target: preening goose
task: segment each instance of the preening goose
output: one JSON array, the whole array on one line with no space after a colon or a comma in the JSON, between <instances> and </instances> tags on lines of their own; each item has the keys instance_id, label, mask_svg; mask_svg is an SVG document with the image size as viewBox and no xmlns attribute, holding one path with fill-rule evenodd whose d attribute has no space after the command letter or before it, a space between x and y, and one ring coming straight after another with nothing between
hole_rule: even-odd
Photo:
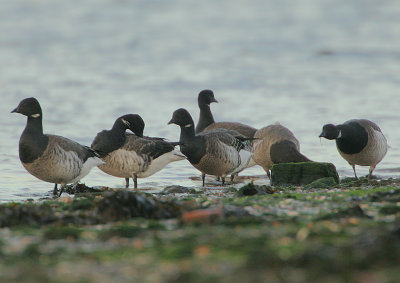
<instances>
[{"instance_id":1,"label":"preening goose","mask_svg":"<svg viewBox=\"0 0 400 283\"><path fill-rule=\"evenodd\" d=\"M168 163L185 159L184 155L173 147L177 144L168 142L161 138L144 137L143 132L145 124L142 118L136 114L128 114L117 118L111 130L104 130L97 134L91 145L92 148L98 151L105 164L98 166L102 171L113 176L118 177L125 178L127 189L129 186L129 178L132 178L134 182L134 188L137 188L137 178L142 178L149 177L165 167ZM125 132L129 129L136 134L129 134Z\"/></svg>"},{"instance_id":2,"label":"preening goose","mask_svg":"<svg viewBox=\"0 0 400 283\"><path fill-rule=\"evenodd\" d=\"M196 135L192 117L186 109L180 108L174 112L169 124L175 124L181 127L180 142L181 151L195 168L202 172L203 187L205 180L205 175L207 174L221 177L223 185L225 181L225 176L237 173L246 168L251 158L252 154L250 150L250 146L245 137L239 134L235 135L230 131L222 129L204 132Z\"/></svg>"},{"instance_id":3,"label":"preening goose","mask_svg":"<svg viewBox=\"0 0 400 283\"><path fill-rule=\"evenodd\" d=\"M61 184L59 195L61 195L66 184L74 182L75 188L78 181L89 173L92 168L104 163L96 152L90 148L82 145L65 137L43 133L42 118L42 110L40 104L34 97L23 99L11 113L18 113L27 116L27 124L20 138L19 145L19 156L22 163L26 170L31 174L41 180L55 184L53 194L57 195L57 184Z\"/></svg>"},{"instance_id":4,"label":"preening goose","mask_svg":"<svg viewBox=\"0 0 400 283\"><path fill-rule=\"evenodd\" d=\"M255 139L253 143L253 160L265 170L270 179L270 170L273 164L292 162L303 162L310 161L307 157L300 153L300 146L299 142L291 131L278 123L267 126L258 130L254 136Z\"/></svg>"},{"instance_id":5,"label":"preening goose","mask_svg":"<svg viewBox=\"0 0 400 283\"><path fill-rule=\"evenodd\" d=\"M376 166L384 157L387 153L388 147L387 141L378 125L373 122L366 119L354 119L345 122L339 125L327 124L323 126L322 133L318 136L331 140L336 140L337 149L341 156L352 166L356 180L358 179L355 168L355 165L366 166L370 166L368 178L369 176L370 178Z\"/></svg>"}]
</instances>

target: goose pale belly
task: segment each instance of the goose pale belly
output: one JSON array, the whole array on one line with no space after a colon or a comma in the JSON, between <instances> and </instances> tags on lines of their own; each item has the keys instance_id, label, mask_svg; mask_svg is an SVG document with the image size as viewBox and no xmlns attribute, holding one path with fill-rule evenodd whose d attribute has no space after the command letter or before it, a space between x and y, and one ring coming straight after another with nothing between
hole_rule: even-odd
<instances>
[{"instance_id":1,"label":"goose pale belly","mask_svg":"<svg viewBox=\"0 0 400 283\"><path fill-rule=\"evenodd\" d=\"M25 168L29 173L38 178L46 182L62 184L74 182L76 178L80 175L83 162L74 151L66 151L57 145L55 145L49 149L46 149L42 156L30 163L22 163Z\"/></svg>"},{"instance_id":2,"label":"goose pale belly","mask_svg":"<svg viewBox=\"0 0 400 283\"><path fill-rule=\"evenodd\" d=\"M98 166L102 171L108 174L116 177L127 178L133 177L133 175L144 171L148 168L150 160L144 156L140 156L135 152L122 149L119 149L112 152L102 159L106 163Z\"/></svg>"},{"instance_id":3,"label":"goose pale belly","mask_svg":"<svg viewBox=\"0 0 400 283\"><path fill-rule=\"evenodd\" d=\"M352 165L369 166L374 166L380 162L383 159L387 152L388 147L386 139L383 134L379 131L374 130L369 128L368 133L368 142L364 149L360 152L355 154L348 154L344 153L338 148L340 154L348 163Z\"/></svg>"}]
</instances>

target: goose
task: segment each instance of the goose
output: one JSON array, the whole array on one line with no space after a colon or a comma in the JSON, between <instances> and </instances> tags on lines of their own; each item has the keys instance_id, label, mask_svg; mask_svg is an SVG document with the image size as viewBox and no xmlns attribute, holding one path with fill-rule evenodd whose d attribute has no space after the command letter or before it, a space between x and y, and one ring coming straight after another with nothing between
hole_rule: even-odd
<instances>
[{"instance_id":1,"label":"goose","mask_svg":"<svg viewBox=\"0 0 400 283\"><path fill-rule=\"evenodd\" d=\"M212 131L203 132L196 135L193 120L190 114L186 109L181 108L173 112L172 118L168 124L175 124L181 127L180 142L180 147L181 151L192 165L202 173L202 184L205 185L205 174L221 177L223 185L225 182L225 176L235 174L246 168L252 156L251 149L251 145L247 142L247 138L238 133L223 129L219 129Z\"/></svg>"},{"instance_id":2,"label":"goose","mask_svg":"<svg viewBox=\"0 0 400 283\"><path fill-rule=\"evenodd\" d=\"M145 124L142 118L137 114L127 114L116 119L113 126L110 130L103 130L97 134L92 143L91 147L99 153L101 158L106 163L98 166L100 170L108 174L116 177L125 178L126 188L129 188L129 178L132 178L134 182L134 188L137 189L137 178L145 178L151 176L165 167L168 163L182 160L186 158L183 154L174 148L178 143L167 142L162 138L142 136ZM125 133L128 128L135 134Z\"/></svg>"},{"instance_id":3,"label":"goose","mask_svg":"<svg viewBox=\"0 0 400 283\"><path fill-rule=\"evenodd\" d=\"M299 142L291 131L277 122L278 123L261 128L255 133L252 151L253 151L253 160L267 172L268 179L271 177L270 170L273 164L292 162L305 162L310 161L308 158L299 152L300 148Z\"/></svg>"},{"instance_id":4,"label":"goose","mask_svg":"<svg viewBox=\"0 0 400 283\"><path fill-rule=\"evenodd\" d=\"M22 100L12 113L19 113L27 117L27 123L19 141L19 157L22 164L27 171L38 179L55 184L52 194L57 195L57 184L62 184L58 196L62 194L66 184L73 183L75 189L79 180L88 174L92 168L104 163L99 157L98 153L92 149L62 136L52 135L43 133L42 117L42 110L37 98L31 97Z\"/></svg>"},{"instance_id":5,"label":"goose","mask_svg":"<svg viewBox=\"0 0 400 283\"><path fill-rule=\"evenodd\" d=\"M324 125L321 133L318 137L330 140L336 140L336 144L339 154L352 166L356 180L358 178L356 172L355 165L366 166L370 166L369 171L368 178L370 178L377 164L382 161L387 152L388 148L387 140L386 139L378 125L371 121L366 119L353 119L338 125L328 124Z\"/></svg>"},{"instance_id":6,"label":"goose","mask_svg":"<svg viewBox=\"0 0 400 283\"><path fill-rule=\"evenodd\" d=\"M201 91L198 96L198 105L200 109L200 114L198 123L196 127L195 132L197 134L201 132L206 131L214 130L218 128L222 128L230 130L234 130L246 137L252 138L257 130L250 126L237 122L215 122L210 108L210 103L214 102L218 103L219 102L215 99L213 91L207 89Z\"/></svg>"}]
</instances>

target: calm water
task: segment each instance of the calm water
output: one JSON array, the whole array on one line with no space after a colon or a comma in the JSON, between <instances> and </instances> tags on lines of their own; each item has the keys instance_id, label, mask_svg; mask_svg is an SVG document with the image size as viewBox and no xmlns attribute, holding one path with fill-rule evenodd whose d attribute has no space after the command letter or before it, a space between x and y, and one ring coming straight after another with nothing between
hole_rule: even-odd
<instances>
[{"instance_id":1,"label":"calm water","mask_svg":"<svg viewBox=\"0 0 400 283\"><path fill-rule=\"evenodd\" d=\"M44 197L52 189L52 185L35 179L24 170L18 158L18 140L26 122L25 117L9 113L23 98L33 96L39 99L43 108L45 132L62 135L88 145L99 130L110 128L117 116L129 113L139 113L146 122L145 134L175 140L179 139L179 127L167 124L173 111L184 106L198 120L197 93L204 88L213 89L220 103L211 105L217 121L239 121L259 128L278 121L292 130L300 141L302 152L313 160L334 162L342 177L352 175L352 169L338 154L333 142L318 139L322 125L329 122L340 123L352 118L367 118L379 123L392 148L375 172L379 177L400 176L400 133L398 129L400 118L400 2L363 0L247 1L222 0L218 1L142 1L106 0L86 1L16 0L12 1L0 0L0 126L0 202ZM185 161L172 164L152 177L139 180L139 187L160 189L168 185L199 186L200 182L189 179L200 174ZM82 181L90 186L101 185L123 188L124 180L106 175L96 168ZM241 174L259 177L259 183L268 183L261 167L252 167ZM368 167L358 168L359 175L367 175Z\"/></svg>"}]
</instances>

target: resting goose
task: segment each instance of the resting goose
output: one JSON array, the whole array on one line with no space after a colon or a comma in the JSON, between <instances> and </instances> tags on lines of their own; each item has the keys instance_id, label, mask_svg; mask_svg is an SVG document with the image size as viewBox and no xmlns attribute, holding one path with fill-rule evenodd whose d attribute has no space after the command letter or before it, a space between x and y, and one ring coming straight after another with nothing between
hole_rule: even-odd
<instances>
[{"instance_id":1,"label":"resting goose","mask_svg":"<svg viewBox=\"0 0 400 283\"><path fill-rule=\"evenodd\" d=\"M184 155L173 147L178 143L170 143L161 138L145 137L143 135L145 124L142 118L136 114L128 114L117 118L111 130L100 131L93 141L91 147L99 152L100 156L105 164L98 166L102 171L113 176L118 177L125 178L127 189L129 186L129 178L133 178L135 190L137 187L137 178L143 178L151 176L166 166L168 163L185 159ZM135 135L126 133L127 128L136 134Z\"/></svg>"},{"instance_id":2,"label":"resting goose","mask_svg":"<svg viewBox=\"0 0 400 283\"><path fill-rule=\"evenodd\" d=\"M267 126L258 130L254 136L255 139L253 143L253 160L267 172L267 175L270 179L270 170L273 164L292 162L305 162L310 160L299 152L300 148L299 142L291 131L287 128L276 122L275 124Z\"/></svg>"},{"instance_id":3,"label":"resting goose","mask_svg":"<svg viewBox=\"0 0 400 283\"><path fill-rule=\"evenodd\" d=\"M318 136L331 140L336 140L337 149L342 157L352 166L356 180L358 179L355 168L355 165L366 166L370 166L368 178L370 178L377 164L383 159L387 152L388 148L387 140L386 139L378 125L371 121L364 119L354 119L345 122L339 125L327 124L323 126L322 133Z\"/></svg>"},{"instance_id":4,"label":"resting goose","mask_svg":"<svg viewBox=\"0 0 400 283\"><path fill-rule=\"evenodd\" d=\"M246 137L252 138L254 135L257 129L253 128L253 127L236 122L215 122L212 114L210 108L210 104L213 102L219 102L215 99L213 91L209 90L204 90L199 93L198 98L198 103L200 110L200 114L198 123L196 127L196 133L201 133L199 132L214 130L218 128L222 128L230 130L234 130L238 132Z\"/></svg>"},{"instance_id":5,"label":"resting goose","mask_svg":"<svg viewBox=\"0 0 400 283\"><path fill-rule=\"evenodd\" d=\"M246 143L247 138L239 134L233 136L232 131L222 129L204 132L196 135L192 117L186 109L180 108L174 112L172 118L168 124L175 124L181 127L180 142L181 151L195 168L202 172L202 181L204 186L206 174L222 177L222 185L225 181L225 176L237 173L246 168L251 158L252 154L250 150L250 146Z\"/></svg>"},{"instance_id":6,"label":"resting goose","mask_svg":"<svg viewBox=\"0 0 400 283\"><path fill-rule=\"evenodd\" d=\"M55 183L53 194L57 195L57 184L61 184L59 195L61 195L66 184L73 183L75 188L78 181L89 173L92 168L96 166L104 163L96 152L90 148L82 145L76 142L61 136L47 134L43 134L42 117L42 110L40 104L34 97L23 99L11 113L18 113L27 116L27 124L20 138L19 145L19 157L23 165L28 172L39 179L51 183Z\"/></svg>"}]
</instances>

